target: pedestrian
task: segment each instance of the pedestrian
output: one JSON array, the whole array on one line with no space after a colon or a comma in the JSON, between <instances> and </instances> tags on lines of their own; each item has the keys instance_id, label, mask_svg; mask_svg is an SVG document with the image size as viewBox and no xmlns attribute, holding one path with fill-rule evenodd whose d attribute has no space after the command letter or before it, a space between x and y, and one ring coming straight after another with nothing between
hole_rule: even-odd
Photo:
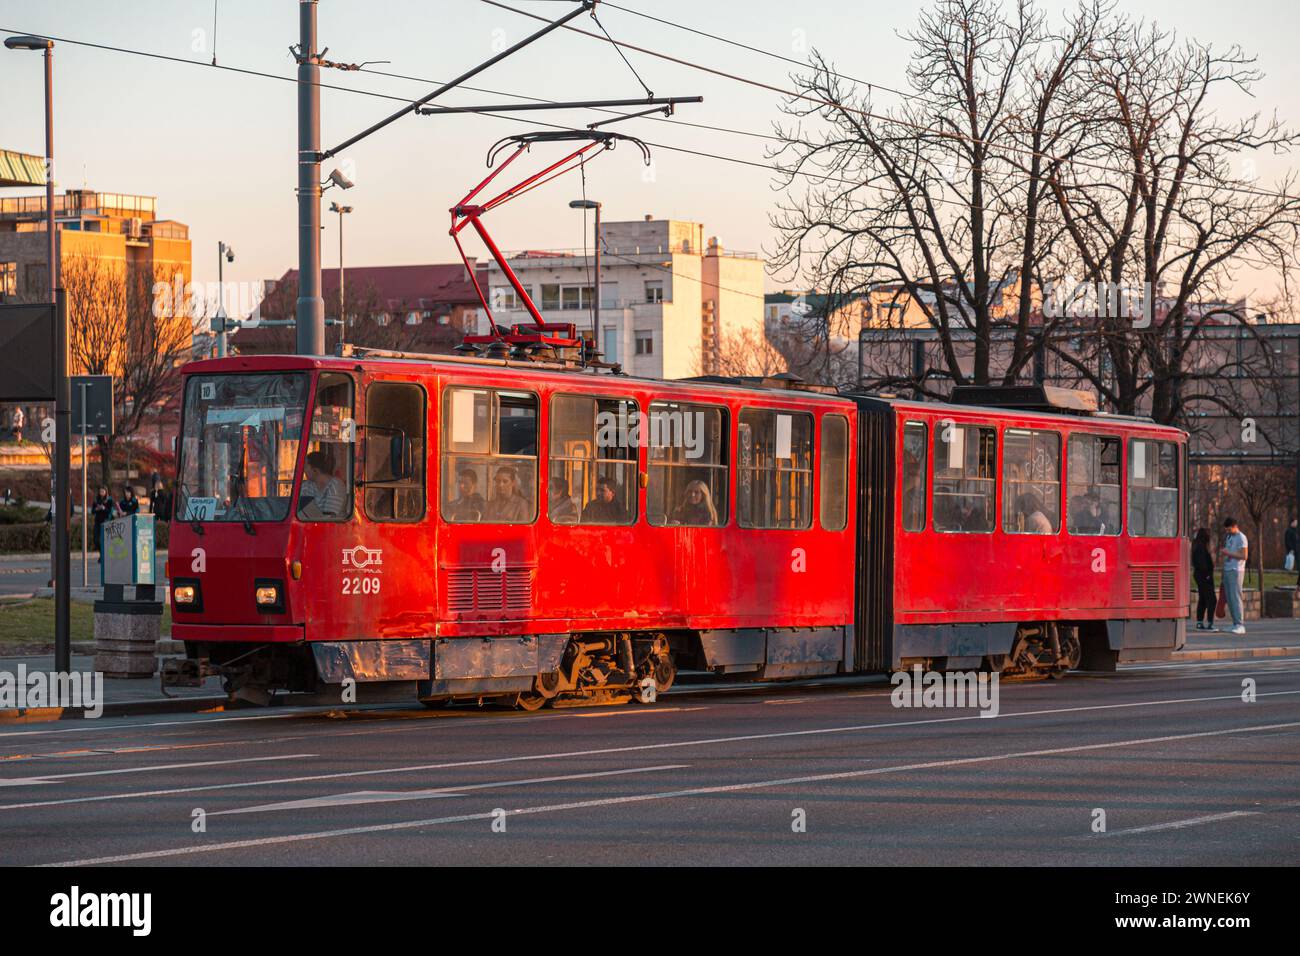
<instances>
[{"instance_id":1,"label":"pedestrian","mask_svg":"<svg viewBox=\"0 0 1300 956\"><path fill-rule=\"evenodd\" d=\"M1298 551L1300 551L1300 532L1297 528L1297 518L1292 518L1285 534L1285 545L1286 555L1284 563L1285 571L1296 571L1298 563ZM1296 583L1300 586L1300 576Z\"/></svg>"},{"instance_id":2,"label":"pedestrian","mask_svg":"<svg viewBox=\"0 0 1300 956\"><path fill-rule=\"evenodd\" d=\"M1223 568L1222 579L1229 609L1233 623L1231 633L1241 635L1246 633L1243 621L1243 599L1242 586L1248 553L1248 539L1240 529L1235 518L1227 517L1224 521L1225 536L1219 552L1223 560Z\"/></svg>"},{"instance_id":3,"label":"pedestrian","mask_svg":"<svg viewBox=\"0 0 1300 956\"><path fill-rule=\"evenodd\" d=\"M128 485L123 487L123 497L119 503L119 510L123 516L138 514L139 508L139 503L132 486Z\"/></svg>"},{"instance_id":4,"label":"pedestrian","mask_svg":"<svg viewBox=\"0 0 1300 956\"><path fill-rule=\"evenodd\" d=\"M1201 528L1196 532L1192 549L1192 561L1193 577L1198 589L1198 602L1196 618L1196 626L1198 630L1218 631L1213 622L1217 601L1214 586L1214 561L1210 549L1211 535L1208 529Z\"/></svg>"},{"instance_id":5,"label":"pedestrian","mask_svg":"<svg viewBox=\"0 0 1300 956\"><path fill-rule=\"evenodd\" d=\"M154 481L153 490L151 494L151 510L158 520L168 521L171 517L171 496L160 477L156 477Z\"/></svg>"},{"instance_id":6,"label":"pedestrian","mask_svg":"<svg viewBox=\"0 0 1300 956\"><path fill-rule=\"evenodd\" d=\"M25 424L25 416L22 407L20 406L15 408L12 417L12 430L13 440L17 443L21 444L23 440L23 431Z\"/></svg>"},{"instance_id":7,"label":"pedestrian","mask_svg":"<svg viewBox=\"0 0 1300 956\"><path fill-rule=\"evenodd\" d=\"M93 517L96 549L102 551L102 533L103 525L109 520L114 517L117 511L117 504L109 493L108 487L101 485L96 496L91 505L91 510Z\"/></svg>"}]
</instances>

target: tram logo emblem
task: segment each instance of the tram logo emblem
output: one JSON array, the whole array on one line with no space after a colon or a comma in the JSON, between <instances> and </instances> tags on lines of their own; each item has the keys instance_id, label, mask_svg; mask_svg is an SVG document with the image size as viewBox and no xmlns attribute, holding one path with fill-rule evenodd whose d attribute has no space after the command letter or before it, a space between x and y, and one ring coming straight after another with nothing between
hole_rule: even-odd
<instances>
[{"instance_id":1,"label":"tram logo emblem","mask_svg":"<svg viewBox=\"0 0 1300 956\"><path fill-rule=\"evenodd\" d=\"M342 549L342 567L360 570L374 568L382 565L382 549L371 549L361 545Z\"/></svg>"}]
</instances>

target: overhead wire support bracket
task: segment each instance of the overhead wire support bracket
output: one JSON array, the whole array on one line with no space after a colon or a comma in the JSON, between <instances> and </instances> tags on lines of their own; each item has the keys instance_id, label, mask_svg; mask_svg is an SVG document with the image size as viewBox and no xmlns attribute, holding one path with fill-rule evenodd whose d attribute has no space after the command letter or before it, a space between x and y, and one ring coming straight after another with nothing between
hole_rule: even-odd
<instances>
[{"instance_id":1,"label":"overhead wire support bracket","mask_svg":"<svg viewBox=\"0 0 1300 956\"><path fill-rule=\"evenodd\" d=\"M596 109L610 107L650 106L651 108L637 113L616 117L599 125L661 112L670 115L677 103L699 103L703 101L703 96L665 97L646 99L619 99L534 103L519 103L483 106L445 107L440 106L422 107L415 111L420 115L432 115L466 113L493 113L569 109Z\"/></svg>"},{"instance_id":2,"label":"overhead wire support bracket","mask_svg":"<svg viewBox=\"0 0 1300 956\"><path fill-rule=\"evenodd\" d=\"M413 112L535 41L561 27L582 14L594 10L598 0L579 0L580 4L578 8L551 22L527 37L436 89L422 98L403 107L387 117L330 149L317 155L316 162L330 158L404 116Z\"/></svg>"}]
</instances>

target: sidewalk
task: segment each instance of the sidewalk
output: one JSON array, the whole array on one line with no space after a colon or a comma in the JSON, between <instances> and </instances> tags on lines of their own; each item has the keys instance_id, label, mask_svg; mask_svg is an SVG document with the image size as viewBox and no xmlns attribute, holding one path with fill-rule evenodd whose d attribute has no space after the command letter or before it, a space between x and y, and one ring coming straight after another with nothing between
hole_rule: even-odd
<instances>
[{"instance_id":1,"label":"sidewalk","mask_svg":"<svg viewBox=\"0 0 1300 956\"><path fill-rule=\"evenodd\" d=\"M210 678L199 688L171 688L171 697L162 695L159 678L157 674L149 678L129 679L103 678L103 716L122 716L161 713L192 713L221 707L228 702L217 678ZM43 708L38 710L24 710L0 709L0 726L13 723L44 722L54 720L85 717L79 708ZM0 657L0 673L16 675L21 664L28 674L53 672L54 656L48 654L22 657ZM94 655L73 653L72 668L73 672L90 673L93 669Z\"/></svg>"},{"instance_id":2,"label":"sidewalk","mask_svg":"<svg viewBox=\"0 0 1300 956\"><path fill-rule=\"evenodd\" d=\"M1229 632L1231 622L1216 621L1216 626L1223 629L1216 632L1196 631L1194 622L1189 621L1185 649L1172 655L1174 660L1217 660L1291 656L1300 656L1300 619L1273 618L1246 622L1246 635L1234 635Z\"/></svg>"}]
</instances>

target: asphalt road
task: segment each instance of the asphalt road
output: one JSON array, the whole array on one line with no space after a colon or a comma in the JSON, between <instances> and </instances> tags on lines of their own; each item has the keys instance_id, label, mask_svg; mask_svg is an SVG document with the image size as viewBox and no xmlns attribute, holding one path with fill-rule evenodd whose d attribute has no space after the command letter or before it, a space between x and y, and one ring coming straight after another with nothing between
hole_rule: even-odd
<instances>
[{"instance_id":1,"label":"asphalt road","mask_svg":"<svg viewBox=\"0 0 1300 956\"><path fill-rule=\"evenodd\" d=\"M1300 659L1130 667L1115 675L1000 685L1000 716L987 720L971 710L894 708L882 681L669 693L659 704L517 713L486 709L439 711L383 709L142 717L0 727L0 864L332 865L337 864L656 864L1271 865L1300 863ZM1257 700L1242 701L1244 679L1255 681ZM1098 810L1105 812L1105 832L1093 832ZM199 810L207 831L193 832Z\"/></svg>"}]
</instances>

